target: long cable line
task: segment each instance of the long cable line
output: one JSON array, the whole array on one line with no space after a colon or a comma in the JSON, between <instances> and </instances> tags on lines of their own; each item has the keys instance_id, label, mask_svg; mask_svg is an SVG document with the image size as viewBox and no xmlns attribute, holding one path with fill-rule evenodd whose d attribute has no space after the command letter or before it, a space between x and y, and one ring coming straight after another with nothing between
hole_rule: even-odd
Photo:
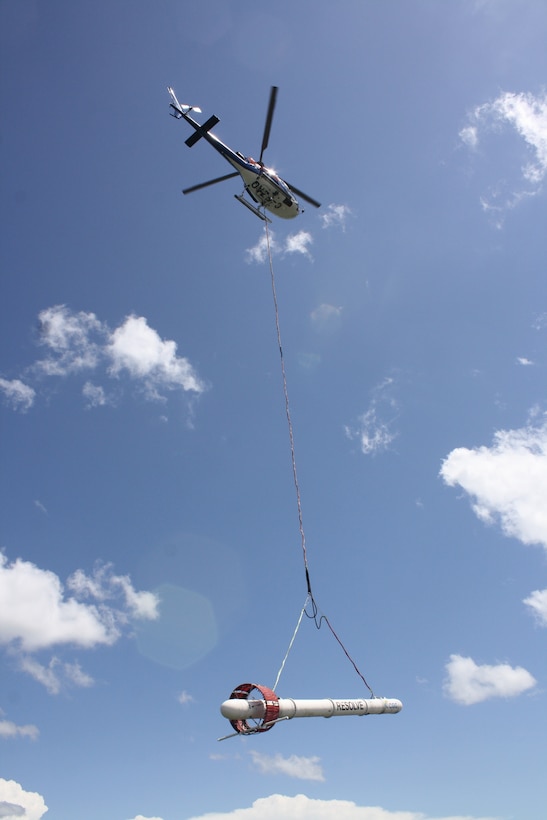
<instances>
[{"instance_id":1,"label":"long cable line","mask_svg":"<svg viewBox=\"0 0 547 820\"><path fill-rule=\"evenodd\" d=\"M296 497L301 544L307 589L307 596L288 648L280 668L273 689L275 691L304 615L313 620L318 630L324 621L373 698L375 697L374 692L350 655L340 638L335 631L326 615L320 612L312 591L307 555L305 534L303 520L301 498L297 472L293 429L291 417L289 399L280 329L279 314L268 222L265 220L265 230L275 317L277 339L280 357L286 416L288 427L293 477ZM312 611L307 611L309 604Z\"/></svg>"}]
</instances>

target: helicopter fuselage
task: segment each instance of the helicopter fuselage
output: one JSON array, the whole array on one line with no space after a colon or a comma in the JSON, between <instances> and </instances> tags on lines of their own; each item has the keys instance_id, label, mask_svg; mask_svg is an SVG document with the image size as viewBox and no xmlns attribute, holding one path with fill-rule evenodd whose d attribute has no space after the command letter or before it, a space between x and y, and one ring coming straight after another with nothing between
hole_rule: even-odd
<instances>
[{"instance_id":1,"label":"helicopter fuselage","mask_svg":"<svg viewBox=\"0 0 547 820\"><path fill-rule=\"evenodd\" d=\"M301 212L297 202L286 183L272 170L259 165L251 158L240 157L236 155L241 165L237 164L229 156L225 157L238 171L243 179L246 191L258 204L281 218L294 218Z\"/></svg>"},{"instance_id":2,"label":"helicopter fuselage","mask_svg":"<svg viewBox=\"0 0 547 820\"><path fill-rule=\"evenodd\" d=\"M223 158L229 162L242 178L244 185L244 191L261 207L284 219L292 219L302 212L299 205L286 182L279 177L273 170L266 167L253 159L233 150L208 130L219 121L214 117L203 126L196 122L182 107L178 107L172 104L176 118L182 118L195 129L195 134L186 142L192 146L199 138L204 138Z\"/></svg>"}]
</instances>

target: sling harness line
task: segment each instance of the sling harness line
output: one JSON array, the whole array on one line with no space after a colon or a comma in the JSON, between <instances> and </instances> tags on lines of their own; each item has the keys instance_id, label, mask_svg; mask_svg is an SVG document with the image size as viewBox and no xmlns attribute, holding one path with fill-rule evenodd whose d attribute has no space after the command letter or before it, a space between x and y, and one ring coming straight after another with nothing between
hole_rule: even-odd
<instances>
[{"instance_id":1,"label":"sling harness line","mask_svg":"<svg viewBox=\"0 0 547 820\"><path fill-rule=\"evenodd\" d=\"M293 474L298 514L299 527L307 590L305 601L272 689L262 685L251 683L241 684L232 691L230 698L221 705L221 713L230 721L234 732L218 739L222 740L239 735L262 733L270 730L276 723L296 717L305 717L345 715L396 714L403 708L400 700L377 697L327 618L319 609L312 590L307 556L300 490L297 472L294 440L280 328L279 314L268 222L264 222L279 351ZM319 700L296 700L279 698L275 692L303 619L304 615L313 620L318 630L325 623L370 693L371 698L344 700L327 699Z\"/></svg>"},{"instance_id":2,"label":"sling harness line","mask_svg":"<svg viewBox=\"0 0 547 820\"><path fill-rule=\"evenodd\" d=\"M278 684L287 659L301 624L304 615L313 620L318 630L324 621L359 676L369 691L372 698L375 698L374 692L332 626L327 616L320 612L312 591L307 555L300 490L297 471L293 428L291 416L288 390L281 336L279 313L272 253L268 223L265 222L265 231L275 318L275 323L280 359L285 406L289 438L293 478L295 489L300 534L307 590L307 597L301 612L293 635L277 676L273 689L275 690ZM307 612L309 603L311 611Z\"/></svg>"}]
</instances>

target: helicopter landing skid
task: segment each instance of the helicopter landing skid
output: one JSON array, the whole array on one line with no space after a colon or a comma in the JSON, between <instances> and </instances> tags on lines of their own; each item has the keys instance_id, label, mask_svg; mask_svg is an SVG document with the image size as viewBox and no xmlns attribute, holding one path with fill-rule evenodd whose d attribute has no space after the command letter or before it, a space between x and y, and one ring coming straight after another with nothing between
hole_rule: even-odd
<instances>
[{"instance_id":1,"label":"helicopter landing skid","mask_svg":"<svg viewBox=\"0 0 547 820\"><path fill-rule=\"evenodd\" d=\"M272 223L272 220L267 217L262 213L258 209L245 199L243 195L234 194L234 197L252 212L260 219L270 224Z\"/></svg>"}]
</instances>

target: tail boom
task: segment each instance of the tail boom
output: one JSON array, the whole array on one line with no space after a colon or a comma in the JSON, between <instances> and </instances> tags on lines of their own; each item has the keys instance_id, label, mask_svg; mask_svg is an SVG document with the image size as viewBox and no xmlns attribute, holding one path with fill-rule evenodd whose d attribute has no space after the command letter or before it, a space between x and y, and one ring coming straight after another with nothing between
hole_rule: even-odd
<instances>
[{"instance_id":1,"label":"tail boom","mask_svg":"<svg viewBox=\"0 0 547 820\"><path fill-rule=\"evenodd\" d=\"M185 144L189 147L191 147L211 130L220 120L213 114L203 125L199 125L189 118L186 120L193 124L196 130L189 138L185 140Z\"/></svg>"}]
</instances>

